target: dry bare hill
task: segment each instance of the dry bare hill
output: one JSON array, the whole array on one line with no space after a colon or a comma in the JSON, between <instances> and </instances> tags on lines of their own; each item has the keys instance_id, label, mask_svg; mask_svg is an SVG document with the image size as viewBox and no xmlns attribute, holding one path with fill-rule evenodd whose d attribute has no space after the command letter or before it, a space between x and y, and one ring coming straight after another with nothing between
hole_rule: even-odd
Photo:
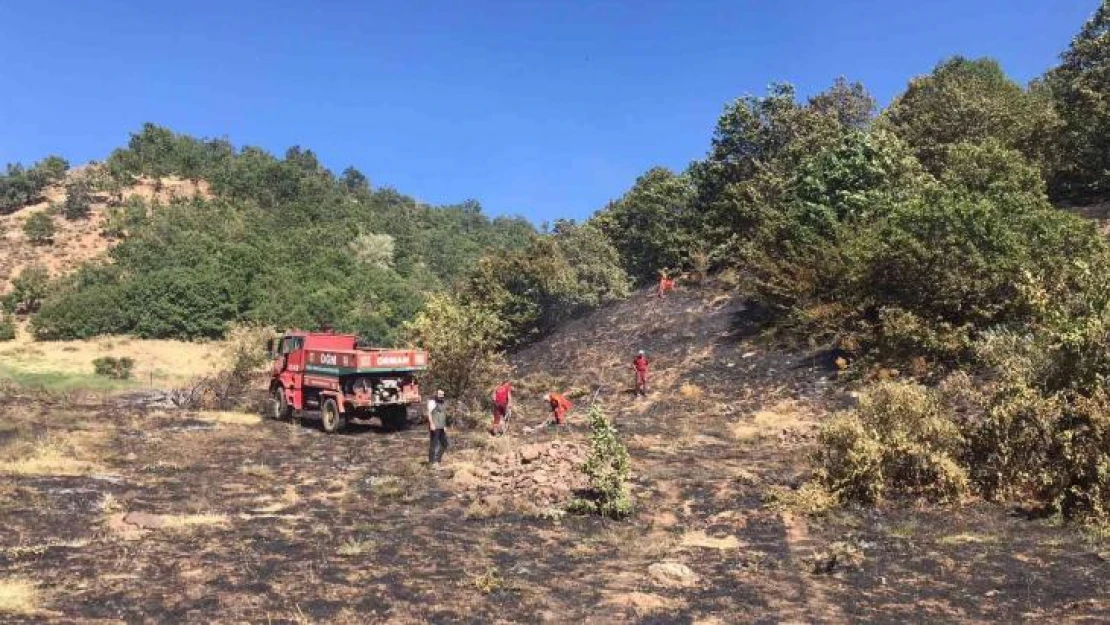
<instances>
[{"instance_id":1,"label":"dry bare hill","mask_svg":"<svg viewBox=\"0 0 1110 625\"><path fill-rule=\"evenodd\" d=\"M521 387L510 436L493 440L481 430L455 430L443 471L423 467L427 436L421 427L394 434L363 425L345 435L327 436L311 425L263 421L243 415L143 411L130 406L34 405L19 397L0 397L0 515L8 530L0 538L0 584L19 597L7 610L30 620L52 622L468 622L835 623L858 622L1106 622L1110 611L1104 580L1110 569L1096 547L1071 530L982 503L952 510L898 505L813 519L766 505L769 491L796 486L806 475L816 427L843 399L825 355L779 348L756 336L754 314L722 288L711 286L657 301L644 294L569 323L550 338L513 356ZM572 470L589 443L582 412L598 388L631 454L637 513L626 522L564 516L556 508L580 482ZM546 389L571 389L580 402L567 431L523 429L544 417L538 396ZM647 398L632 397L629 362L638 347L651 355L656 372Z\"/></svg>"},{"instance_id":2,"label":"dry bare hill","mask_svg":"<svg viewBox=\"0 0 1110 625\"><path fill-rule=\"evenodd\" d=\"M59 215L54 218L57 232L51 245L35 245L28 240L23 231L23 225L32 214L48 210L52 204L64 202L65 197L64 184L50 186L44 193L45 199L41 202L27 206L11 214L0 216L0 296L10 289L12 279L26 266L40 262L48 268L52 277L63 276L73 271L82 264L104 255L115 241L101 235L108 209L108 197L102 194L94 194L91 211L88 219L68 220ZM191 196L195 193L209 196L208 184L202 180L198 184L178 178L169 177L158 181L144 177L122 191L123 200L136 195L148 201L155 199L165 202L174 196ZM67 173L67 180L88 174L88 167L73 169Z\"/></svg>"}]
</instances>

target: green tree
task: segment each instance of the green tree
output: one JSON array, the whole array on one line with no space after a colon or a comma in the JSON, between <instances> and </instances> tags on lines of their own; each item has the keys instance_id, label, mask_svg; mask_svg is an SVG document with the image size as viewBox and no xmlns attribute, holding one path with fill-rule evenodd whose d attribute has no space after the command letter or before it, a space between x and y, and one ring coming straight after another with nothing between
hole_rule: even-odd
<instances>
[{"instance_id":1,"label":"green tree","mask_svg":"<svg viewBox=\"0 0 1110 625\"><path fill-rule=\"evenodd\" d=\"M849 83L845 77L838 77L829 89L811 98L808 103L809 108L819 113L833 116L845 128L863 129L870 123L874 115L877 105L875 100L861 83L857 82Z\"/></svg>"},{"instance_id":2,"label":"green tree","mask_svg":"<svg viewBox=\"0 0 1110 625\"><path fill-rule=\"evenodd\" d=\"M850 296L840 291L847 288L858 266L854 248L878 224L904 203L920 199L932 182L907 146L891 133L876 129L869 131L852 130L836 143L814 154L799 165L787 187L786 199L781 210L768 213L766 219L751 235L751 244L742 250L741 257L749 287L767 304L777 305L808 317L809 307L827 311L830 303L850 301ZM834 316L833 334L840 330L841 319Z\"/></svg>"},{"instance_id":3,"label":"green tree","mask_svg":"<svg viewBox=\"0 0 1110 625\"><path fill-rule=\"evenodd\" d=\"M531 243L523 250L486 256L480 260L476 268L461 284L462 299L469 303L481 304L495 311L498 317L509 324L511 337L517 341L533 340L546 334L560 323L590 309L628 296L629 280L621 267L618 253L602 232L592 225L578 225L568 222L559 222L552 234L533 237Z\"/></svg>"},{"instance_id":4,"label":"green tree","mask_svg":"<svg viewBox=\"0 0 1110 625\"><path fill-rule=\"evenodd\" d=\"M694 196L694 188L688 177L677 175L664 168L653 168L638 178L632 188L619 199L611 203L589 220L612 241L624 269L636 282L643 284L655 279L660 268L676 268L686 264L695 245L694 222L690 204Z\"/></svg>"},{"instance_id":5,"label":"green tree","mask_svg":"<svg viewBox=\"0 0 1110 625\"><path fill-rule=\"evenodd\" d=\"M28 217L24 224L23 230L25 235L33 244L40 245L49 244L55 235L56 229L54 222L50 215L43 211L39 211Z\"/></svg>"},{"instance_id":6,"label":"green tree","mask_svg":"<svg viewBox=\"0 0 1110 625\"><path fill-rule=\"evenodd\" d=\"M1096 12L1073 40L1068 50L1062 55L1061 64L1047 74L1046 81L1063 122L1060 138L1061 155L1051 179L1052 190L1057 197L1076 199L1097 199L1110 197L1110 0L1103 0Z\"/></svg>"},{"instance_id":7,"label":"green tree","mask_svg":"<svg viewBox=\"0 0 1110 625\"><path fill-rule=\"evenodd\" d=\"M410 322L405 325L405 334L411 342L427 350L430 356L429 371L435 384L452 397L473 399L483 397L486 389L504 373L506 363L500 347L507 337L508 325L491 311L475 304L466 304L448 295L437 294L430 297L424 309Z\"/></svg>"},{"instance_id":8,"label":"green tree","mask_svg":"<svg viewBox=\"0 0 1110 625\"><path fill-rule=\"evenodd\" d=\"M91 197L89 184L85 179L77 178L66 184L65 189L66 195L62 209L62 213L66 219L71 220L87 219L91 211Z\"/></svg>"},{"instance_id":9,"label":"green tree","mask_svg":"<svg viewBox=\"0 0 1110 625\"><path fill-rule=\"evenodd\" d=\"M4 310L10 313L27 314L36 312L49 292L50 273L46 266L40 263L25 266L12 281L11 289L1 302Z\"/></svg>"},{"instance_id":10,"label":"green tree","mask_svg":"<svg viewBox=\"0 0 1110 625\"><path fill-rule=\"evenodd\" d=\"M994 139L1006 147L1020 152L1033 163L1044 163L1048 158L1048 146L1059 122L1049 100L1023 88L1008 78L997 62L991 59L972 60L961 57L955 57L939 64L931 74L912 80L907 90L895 99L882 116L883 123L909 144L928 171L939 173L943 165L943 157L948 147L958 143Z\"/></svg>"},{"instance_id":11,"label":"green tree","mask_svg":"<svg viewBox=\"0 0 1110 625\"><path fill-rule=\"evenodd\" d=\"M352 193L368 193L370 190L370 183L368 178L358 170L352 166L346 168L342 173L341 178L341 182L348 191Z\"/></svg>"},{"instance_id":12,"label":"green tree","mask_svg":"<svg viewBox=\"0 0 1110 625\"><path fill-rule=\"evenodd\" d=\"M395 247L393 236L385 234L375 234L371 232L361 232L349 245L350 249L360 263L370 266L382 268L388 268L392 266L394 261Z\"/></svg>"},{"instance_id":13,"label":"green tree","mask_svg":"<svg viewBox=\"0 0 1110 625\"><path fill-rule=\"evenodd\" d=\"M798 103L793 86L778 84L773 86L766 97L749 96L730 103L718 121L707 159L694 164L690 172L698 190L692 207L698 216L697 235L710 247L715 263L736 263L741 250L759 228L781 210L789 192L790 181L799 164L837 141L847 130L834 115L828 115Z\"/></svg>"}]
</instances>

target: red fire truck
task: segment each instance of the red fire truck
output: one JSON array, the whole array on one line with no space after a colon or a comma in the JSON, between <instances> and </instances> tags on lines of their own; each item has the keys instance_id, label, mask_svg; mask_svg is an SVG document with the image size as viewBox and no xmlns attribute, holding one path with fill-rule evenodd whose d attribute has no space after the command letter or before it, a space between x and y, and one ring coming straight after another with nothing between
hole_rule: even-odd
<instances>
[{"instance_id":1,"label":"red fire truck","mask_svg":"<svg viewBox=\"0 0 1110 625\"><path fill-rule=\"evenodd\" d=\"M406 424L408 406L420 402L420 391L414 374L427 368L427 353L421 350L371 348L361 345L355 335L290 331L269 345L273 361L270 389L271 398L269 416L275 419L289 418L296 411L301 415L320 419L324 430L330 433L338 432L345 427L349 418L379 417L385 427L400 429Z\"/></svg>"}]
</instances>

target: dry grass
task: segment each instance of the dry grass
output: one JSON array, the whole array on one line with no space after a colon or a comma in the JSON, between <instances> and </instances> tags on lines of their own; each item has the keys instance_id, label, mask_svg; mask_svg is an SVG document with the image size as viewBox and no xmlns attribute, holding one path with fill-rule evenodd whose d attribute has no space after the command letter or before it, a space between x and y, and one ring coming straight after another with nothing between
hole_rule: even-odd
<instances>
[{"instance_id":1,"label":"dry grass","mask_svg":"<svg viewBox=\"0 0 1110 625\"><path fill-rule=\"evenodd\" d=\"M29 453L12 458L0 460L0 474L31 476L41 475L70 476L88 475L102 469L98 464L81 458L77 447L64 439L53 437L38 441L31 446Z\"/></svg>"},{"instance_id":2,"label":"dry grass","mask_svg":"<svg viewBox=\"0 0 1110 625\"><path fill-rule=\"evenodd\" d=\"M21 578L10 578L8 579L0 579L0 614L5 614L23 616L30 616L40 611L40 604L42 600L41 594L36 585L28 580Z\"/></svg>"},{"instance_id":3,"label":"dry grass","mask_svg":"<svg viewBox=\"0 0 1110 625\"><path fill-rule=\"evenodd\" d=\"M508 585L506 580L496 568L491 567L482 574L473 577L473 583L476 589L483 594L493 594L508 589Z\"/></svg>"},{"instance_id":4,"label":"dry grass","mask_svg":"<svg viewBox=\"0 0 1110 625\"><path fill-rule=\"evenodd\" d=\"M977 544L989 544L999 542L999 537L985 534L965 533L961 533L942 537L936 541L938 544L947 546Z\"/></svg>"},{"instance_id":5,"label":"dry grass","mask_svg":"<svg viewBox=\"0 0 1110 625\"><path fill-rule=\"evenodd\" d=\"M705 393L704 389L696 384L688 383L683 383L680 388L680 395L686 400L693 402L699 401L704 397Z\"/></svg>"},{"instance_id":6,"label":"dry grass","mask_svg":"<svg viewBox=\"0 0 1110 625\"><path fill-rule=\"evenodd\" d=\"M228 425L256 425L262 422L262 416L255 414L230 411L207 411L200 412L195 415L199 420Z\"/></svg>"},{"instance_id":7,"label":"dry grass","mask_svg":"<svg viewBox=\"0 0 1110 625\"><path fill-rule=\"evenodd\" d=\"M212 373L219 360L220 343L192 343L183 341L134 339L129 337L107 336L80 341L37 342L24 331L15 341L0 344L0 361L13 374L93 375L93 359L105 356L133 358L135 364L133 370L136 384L148 383L153 372L155 386L173 385Z\"/></svg>"},{"instance_id":8,"label":"dry grass","mask_svg":"<svg viewBox=\"0 0 1110 625\"><path fill-rule=\"evenodd\" d=\"M373 542L368 540L360 539L349 539L341 545L336 551L337 555L345 557L353 557L362 555L368 552L373 546Z\"/></svg>"},{"instance_id":9,"label":"dry grass","mask_svg":"<svg viewBox=\"0 0 1110 625\"><path fill-rule=\"evenodd\" d=\"M783 431L791 429L804 429L813 424L812 416L801 411L795 403L787 401L775 405L768 409L761 410L748 417L730 425L730 432L734 439L743 442L751 442L767 437L780 435Z\"/></svg>"},{"instance_id":10,"label":"dry grass","mask_svg":"<svg viewBox=\"0 0 1110 625\"><path fill-rule=\"evenodd\" d=\"M248 464L240 467L239 472L245 475L267 479L271 479L276 475L273 469L267 465L263 464Z\"/></svg>"},{"instance_id":11,"label":"dry grass","mask_svg":"<svg viewBox=\"0 0 1110 625\"><path fill-rule=\"evenodd\" d=\"M192 514L190 515L165 515L161 517L163 527L172 529L191 528L201 526L226 525L230 524L227 515L217 514Z\"/></svg>"}]
</instances>

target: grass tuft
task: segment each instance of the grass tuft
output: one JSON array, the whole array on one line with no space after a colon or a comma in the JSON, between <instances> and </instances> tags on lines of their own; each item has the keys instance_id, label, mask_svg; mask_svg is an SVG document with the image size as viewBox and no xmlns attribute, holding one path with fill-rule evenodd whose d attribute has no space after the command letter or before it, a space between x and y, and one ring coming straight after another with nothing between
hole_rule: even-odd
<instances>
[{"instance_id":1,"label":"grass tuft","mask_svg":"<svg viewBox=\"0 0 1110 625\"><path fill-rule=\"evenodd\" d=\"M40 610L41 594L35 584L23 578L10 578L8 579L0 579L0 614L27 616L33 615Z\"/></svg>"}]
</instances>

